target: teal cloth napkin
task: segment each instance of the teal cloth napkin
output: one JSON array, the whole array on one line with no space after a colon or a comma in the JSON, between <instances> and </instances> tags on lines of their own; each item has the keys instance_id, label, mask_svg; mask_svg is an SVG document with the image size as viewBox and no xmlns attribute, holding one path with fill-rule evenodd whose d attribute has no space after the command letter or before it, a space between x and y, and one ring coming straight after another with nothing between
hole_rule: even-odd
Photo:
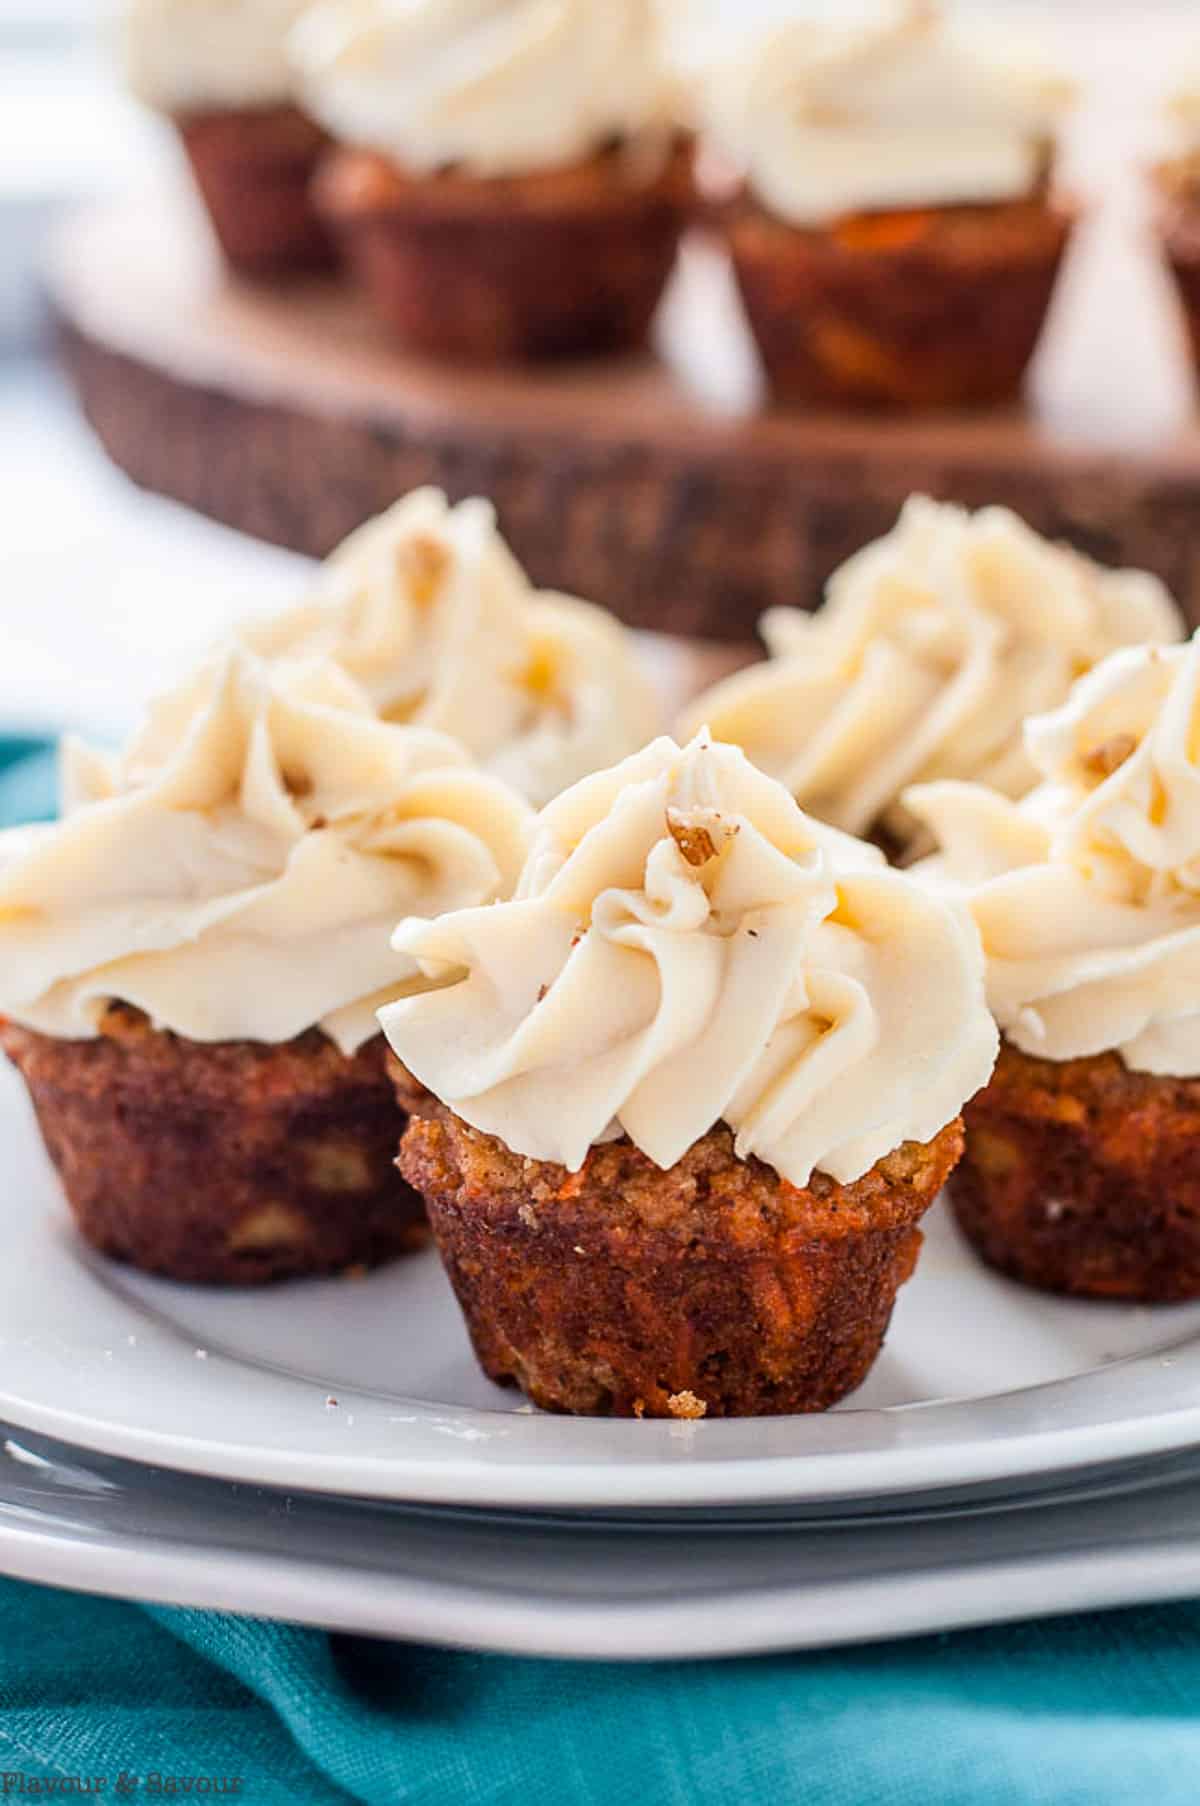
<instances>
[{"instance_id":1,"label":"teal cloth napkin","mask_svg":"<svg viewBox=\"0 0 1200 1806\"><path fill-rule=\"evenodd\" d=\"M0 737L0 826L19 822L48 819L55 811L57 780L57 758L54 748L43 741L24 737Z\"/></svg>"},{"instance_id":2,"label":"teal cloth napkin","mask_svg":"<svg viewBox=\"0 0 1200 1806\"><path fill-rule=\"evenodd\" d=\"M398 1802L419 1806L776 1806L1194 1806L1200 1790L1200 1607L1153 1608L823 1653L715 1663L628 1667L509 1659L327 1636L317 1631L183 1610L146 1609L0 1582L0 1769L38 1778L107 1777L110 1800L122 1773L140 1778L139 1798L151 1796L150 1776L240 1780L237 1796L249 1802Z\"/></svg>"},{"instance_id":3,"label":"teal cloth napkin","mask_svg":"<svg viewBox=\"0 0 1200 1806\"><path fill-rule=\"evenodd\" d=\"M0 1581L0 1798L77 1797L86 1781L104 1779L104 1799L227 1798L321 1806L350 1801L428 1806L715 1806L1092 1806L1195 1806L1200 1794L1200 1605L1150 1608L836 1651L731 1662L630 1667L511 1659L368 1641L209 1613L129 1605ZM0 821L53 813L54 757L35 741L0 741Z\"/></svg>"}]
</instances>

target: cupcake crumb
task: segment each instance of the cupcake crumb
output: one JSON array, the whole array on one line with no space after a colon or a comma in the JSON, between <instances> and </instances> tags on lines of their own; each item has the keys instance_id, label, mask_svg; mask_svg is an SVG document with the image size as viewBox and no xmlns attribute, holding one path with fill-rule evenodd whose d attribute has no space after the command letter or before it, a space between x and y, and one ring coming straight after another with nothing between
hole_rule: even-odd
<instances>
[{"instance_id":1,"label":"cupcake crumb","mask_svg":"<svg viewBox=\"0 0 1200 1806\"><path fill-rule=\"evenodd\" d=\"M707 1411L707 1404L688 1389L668 1396L667 1407L671 1416L678 1419L698 1420L704 1417Z\"/></svg>"}]
</instances>

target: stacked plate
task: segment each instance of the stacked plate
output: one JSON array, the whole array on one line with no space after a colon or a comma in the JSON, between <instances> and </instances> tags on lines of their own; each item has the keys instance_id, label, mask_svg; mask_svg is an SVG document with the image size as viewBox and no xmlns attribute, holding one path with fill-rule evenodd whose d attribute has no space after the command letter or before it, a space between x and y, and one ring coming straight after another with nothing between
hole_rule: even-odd
<instances>
[{"instance_id":1,"label":"stacked plate","mask_svg":"<svg viewBox=\"0 0 1200 1806\"><path fill-rule=\"evenodd\" d=\"M546 1417L480 1377L435 1255L415 1257L368 1278L227 1295L163 1285L90 1258L74 1237L15 1075L0 1073L1 1212L6 1257L0 1272L0 1570L64 1586L269 1615L365 1632L531 1653L632 1658L699 1655L809 1646L1200 1591L1200 1305L1153 1311L1044 1299L985 1272L936 1210L916 1279L904 1290L885 1352L865 1389L828 1416L668 1424Z\"/></svg>"}]
</instances>

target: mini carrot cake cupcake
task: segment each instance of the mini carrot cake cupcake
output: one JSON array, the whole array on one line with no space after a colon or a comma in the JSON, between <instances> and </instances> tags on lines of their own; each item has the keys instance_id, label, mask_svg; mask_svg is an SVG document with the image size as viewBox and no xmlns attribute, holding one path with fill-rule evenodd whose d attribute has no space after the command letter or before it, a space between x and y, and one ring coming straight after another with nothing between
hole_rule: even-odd
<instances>
[{"instance_id":1,"label":"mini carrot cake cupcake","mask_svg":"<svg viewBox=\"0 0 1200 1806\"><path fill-rule=\"evenodd\" d=\"M697 105L717 145L745 171L745 188L725 217L735 269L772 389L782 400L916 410L995 403L1015 397L1040 335L1073 219L1049 197L1052 133L1070 89L1051 71L951 25L925 0L882 0L866 17L793 19L754 28L737 54L723 53L700 78Z\"/></svg>"},{"instance_id":2,"label":"mini carrot cake cupcake","mask_svg":"<svg viewBox=\"0 0 1200 1806\"><path fill-rule=\"evenodd\" d=\"M1074 680L1122 644L1179 639L1183 620L1160 581L1146 573L1105 569L1065 546L1044 541L1008 510L994 507L974 513L916 496L908 501L893 532L851 558L829 581L825 603L815 614L789 609L772 609L761 623L770 659L720 683L687 710L683 733L707 722L718 739L740 744L754 762L784 783L803 807L848 832L878 837L891 852L910 855L920 845L899 794L911 782L941 778L973 779L1015 798L1036 784L1038 774L1023 746L1024 716L1060 705Z\"/></svg>"},{"instance_id":3,"label":"mini carrot cake cupcake","mask_svg":"<svg viewBox=\"0 0 1200 1806\"><path fill-rule=\"evenodd\" d=\"M539 805L576 780L637 750L659 730L662 715L653 689L639 667L630 636L605 610L557 593L535 591L498 533L492 505L475 499L451 508L442 493L428 488L413 493L351 537L326 566L312 600L243 631L250 646L281 668L317 655L332 658L362 686L383 718L429 727L453 736L485 766Z\"/></svg>"},{"instance_id":4,"label":"mini carrot cake cupcake","mask_svg":"<svg viewBox=\"0 0 1200 1806\"><path fill-rule=\"evenodd\" d=\"M938 783L908 794L909 807L930 823L944 851L922 871L965 892L984 944L989 1001L1005 1036L995 1078L966 1109L967 1151L950 1190L962 1228L988 1261L1029 1284L1055 1291L1151 1301L1200 1297L1200 640L1182 647L1126 649L1081 681L1060 711L1029 722L1028 749L1046 781L1018 805L977 786Z\"/></svg>"},{"instance_id":5,"label":"mini carrot cake cupcake","mask_svg":"<svg viewBox=\"0 0 1200 1806\"><path fill-rule=\"evenodd\" d=\"M1164 250L1178 289L1194 359L1200 365L1200 67L1189 82L1174 96L1171 108L1172 125L1176 142L1173 154L1159 165L1155 174L1159 205L1159 228Z\"/></svg>"},{"instance_id":6,"label":"mini carrot cake cupcake","mask_svg":"<svg viewBox=\"0 0 1200 1806\"><path fill-rule=\"evenodd\" d=\"M426 979L379 1015L407 1083L422 1085L435 1102L412 1117L401 1148L401 1171L422 1195L484 1370L550 1409L593 1414L734 1415L822 1410L861 1383L880 1350L898 1287L911 1275L921 1240L917 1224L960 1154L960 1107L989 1077L998 1039L984 1003L980 951L966 914L886 866L879 852L805 817L782 788L733 750L699 737L683 750L667 738L571 789L543 810L514 901L401 925L394 942Z\"/></svg>"},{"instance_id":7,"label":"mini carrot cake cupcake","mask_svg":"<svg viewBox=\"0 0 1200 1806\"><path fill-rule=\"evenodd\" d=\"M380 313L407 345L437 355L488 362L607 352L642 342L662 294L692 202L690 146L673 128L652 0L383 0L324 0L298 26L291 44L307 105L343 147L322 170L317 199Z\"/></svg>"},{"instance_id":8,"label":"mini carrot cake cupcake","mask_svg":"<svg viewBox=\"0 0 1200 1806\"><path fill-rule=\"evenodd\" d=\"M324 132L295 105L286 51L287 34L309 0L125 0L123 43L129 83L146 103L170 116L176 126L225 258L239 271L253 275L277 275L327 267L333 263L333 245L312 204L310 190L317 163L327 144Z\"/></svg>"},{"instance_id":9,"label":"mini carrot cake cupcake","mask_svg":"<svg viewBox=\"0 0 1200 1806\"><path fill-rule=\"evenodd\" d=\"M62 821L0 834L0 1043L26 1079L46 1143L84 1236L102 1251L178 1280L233 1284L334 1271L396 1254L420 1237L421 1201L394 1171L395 1140L403 1128L373 1012L416 968L388 946L396 915L484 902L509 890L524 856L528 810L506 786L472 769L463 751L440 734L383 724L335 667L314 667L282 693L250 655L239 652L159 703L128 752L116 762L68 745Z\"/></svg>"}]
</instances>

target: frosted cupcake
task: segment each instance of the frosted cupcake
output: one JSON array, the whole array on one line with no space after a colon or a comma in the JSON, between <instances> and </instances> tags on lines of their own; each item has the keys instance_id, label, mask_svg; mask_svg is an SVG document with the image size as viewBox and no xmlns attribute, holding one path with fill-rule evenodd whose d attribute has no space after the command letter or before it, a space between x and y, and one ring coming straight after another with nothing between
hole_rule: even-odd
<instances>
[{"instance_id":1,"label":"frosted cupcake","mask_svg":"<svg viewBox=\"0 0 1200 1806\"><path fill-rule=\"evenodd\" d=\"M898 1288L912 1271L921 1241L917 1224L959 1155L961 1106L989 1077L997 1034L984 1004L980 950L965 914L887 867L877 851L806 818L783 789L734 750L698 738L683 750L667 738L573 788L544 809L513 901L400 926L394 943L425 978L379 1017L404 1072L436 1101L409 1123L400 1168L423 1197L483 1368L552 1410L621 1415L731 1415L822 1410L862 1382L881 1346Z\"/></svg>"},{"instance_id":2,"label":"frosted cupcake","mask_svg":"<svg viewBox=\"0 0 1200 1806\"><path fill-rule=\"evenodd\" d=\"M955 1208L966 1233L989 1261L1033 1286L1102 1297L1156 1300L1200 1297L1200 641L1182 647L1125 649L1080 682L1063 708L1028 724L1028 748L1045 782L1018 805L974 785L938 784L908 793L909 806L931 825L943 850L927 869L930 879L953 883L968 899L985 950L989 1001L1005 1037L995 1078L967 1110L967 1153L951 1185Z\"/></svg>"},{"instance_id":3,"label":"frosted cupcake","mask_svg":"<svg viewBox=\"0 0 1200 1806\"><path fill-rule=\"evenodd\" d=\"M419 1235L420 1201L392 1164L403 1119L388 1081L374 1011L416 968L388 945L396 916L486 902L510 889L524 853L528 813L509 788L473 769L463 751L442 735L380 723L346 677L318 666L280 692L250 655L236 654L158 704L125 756L112 761L73 745L65 749L65 813L60 823L0 834L0 1043L26 1079L46 1142L84 1236L102 1251L177 1280L241 1283L338 1270L398 1253Z\"/></svg>"},{"instance_id":4,"label":"frosted cupcake","mask_svg":"<svg viewBox=\"0 0 1200 1806\"><path fill-rule=\"evenodd\" d=\"M637 663L630 637L606 611L570 597L534 590L497 531L492 505L476 499L451 508L440 491L416 491L353 536L327 564L313 600L244 631L249 644L283 670L316 655L331 657L362 687L381 716L450 733L482 763L539 805L579 778L644 746L662 724L657 700Z\"/></svg>"},{"instance_id":5,"label":"frosted cupcake","mask_svg":"<svg viewBox=\"0 0 1200 1806\"><path fill-rule=\"evenodd\" d=\"M491 362L613 351L644 339L672 266L679 234L692 202L690 149L674 132L652 0L342 0L322 0L295 31L291 47L308 107L343 147L322 170L318 200L383 320L411 347L449 357Z\"/></svg>"},{"instance_id":6,"label":"frosted cupcake","mask_svg":"<svg viewBox=\"0 0 1200 1806\"><path fill-rule=\"evenodd\" d=\"M915 826L899 799L908 783L944 777L975 780L1014 798L1038 781L1021 735L1025 715L1060 705L1074 680L1122 644L1179 639L1182 619L1159 580L1142 572L1105 569L1063 545L1044 541L1007 510L992 507L974 513L916 496L907 503L893 532L851 558L830 580L824 605L814 614L788 609L771 610L760 625L771 657L717 685L690 708L682 726L687 734L706 721L717 738L741 745L754 762L783 782L803 807L850 833L878 836L893 852L912 852Z\"/></svg>"},{"instance_id":7,"label":"frosted cupcake","mask_svg":"<svg viewBox=\"0 0 1200 1806\"><path fill-rule=\"evenodd\" d=\"M221 248L230 264L247 274L274 275L325 267L333 261L332 244L311 202L310 186L327 138L295 104L286 51L287 34L309 0L125 0L122 32L125 67L131 86L146 103L168 115L177 127Z\"/></svg>"},{"instance_id":8,"label":"frosted cupcake","mask_svg":"<svg viewBox=\"0 0 1200 1806\"><path fill-rule=\"evenodd\" d=\"M1036 60L944 20L938 8L918 0L882 0L849 20L826 14L750 26L739 50L724 50L699 77L697 103L716 144L746 173L743 193L727 214L728 239L745 304L775 393L785 400L907 409L991 404L1015 396L1039 338L1071 227L1071 214L1049 197L1054 128L1070 92L1060 77Z\"/></svg>"}]
</instances>

